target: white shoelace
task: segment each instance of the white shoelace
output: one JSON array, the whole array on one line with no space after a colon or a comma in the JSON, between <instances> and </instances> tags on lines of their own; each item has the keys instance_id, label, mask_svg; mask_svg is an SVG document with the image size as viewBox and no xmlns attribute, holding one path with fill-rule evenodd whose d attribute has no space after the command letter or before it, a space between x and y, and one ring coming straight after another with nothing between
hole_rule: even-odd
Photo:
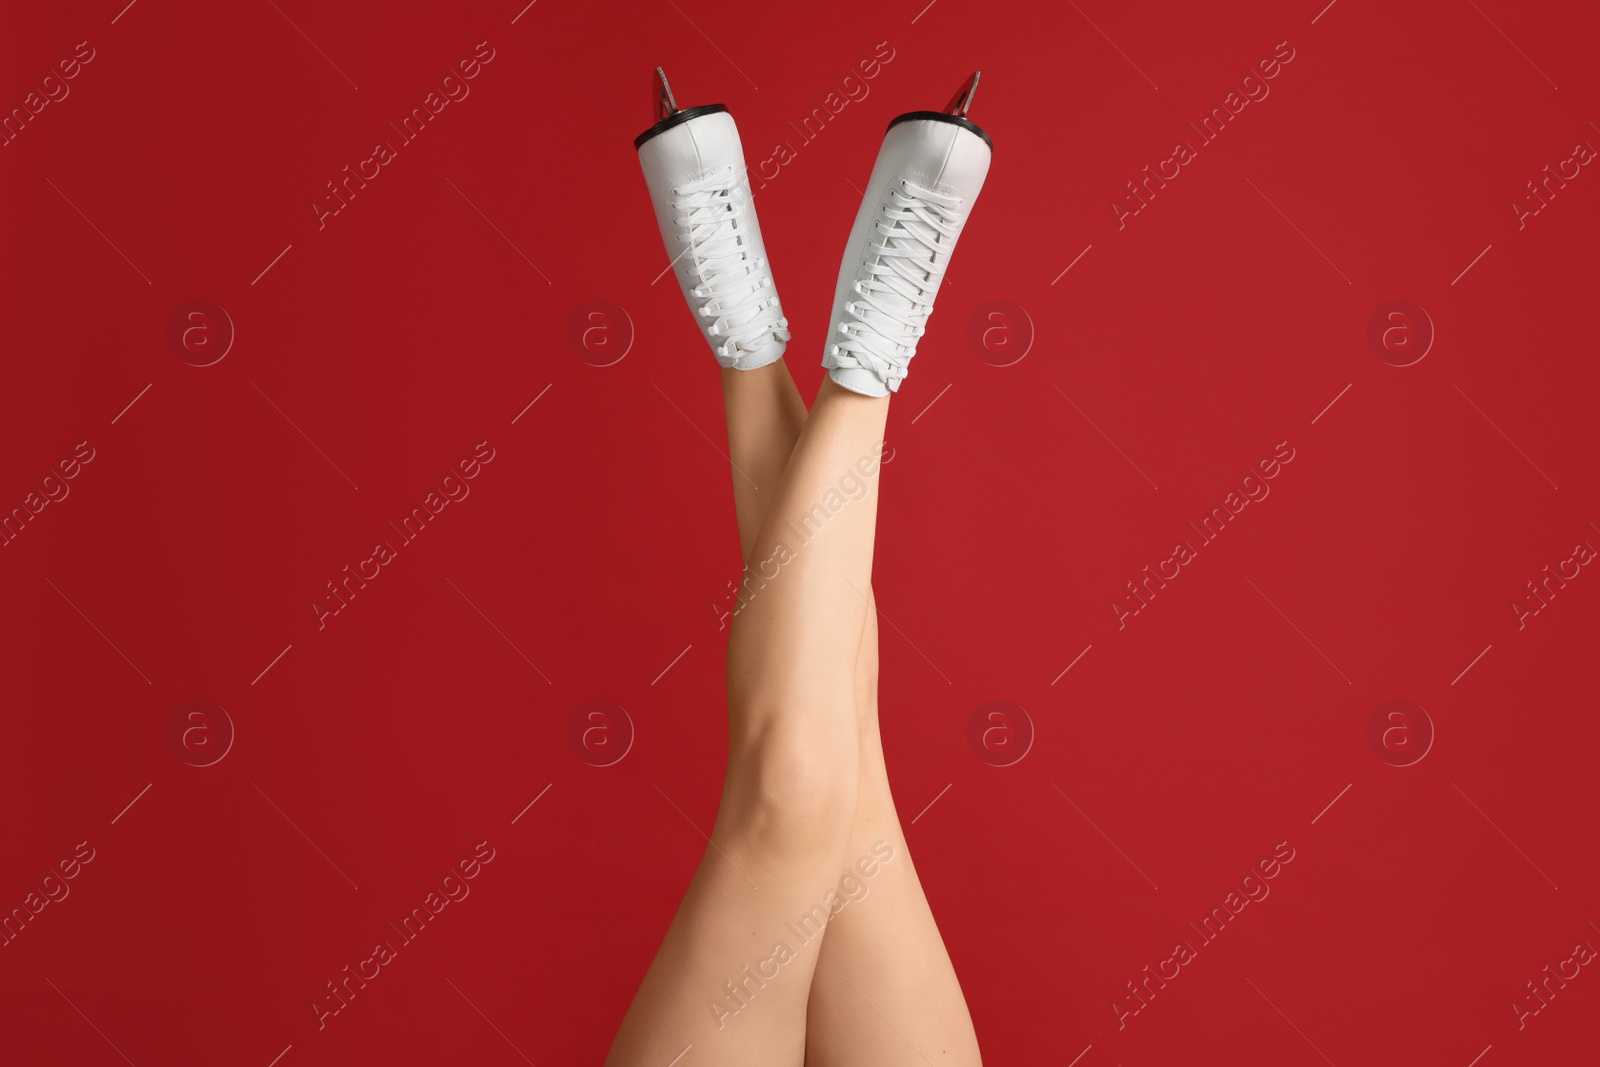
<instances>
[{"instance_id":1,"label":"white shoelace","mask_svg":"<svg viewBox=\"0 0 1600 1067\"><path fill-rule=\"evenodd\" d=\"M747 202L740 197L734 166L730 165L674 188L674 209L682 213L672 221L681 227L676 237L688 247L682 254L690 260L689 271L699 283L689 291L693 296L707 302L695 309L700 316L716 318L707 331L711 336L727 338L717 349L718 355L729 360L790 339L766 261L750 255L751 249L740 242L746 231L739 227Z\"/></svg>"},{"instance_id":2,"label":"white shoelace","mask_svg":"<svg viewBox=\"0 0 1600 1067\"><path fill-rule=\"evenodd\" d=\"M890 388L905 376L908 363L924 330L963 219L962 198L939 193L903 177L891 192L875 224L880 239L869 248L878 261L866 267L867 276L854 282L855 300L847 302L844 309L849 317L837 327L842 336L830 348L834 356L852 358L858 365L870 369Z\"/></svg>"}]
</instances>

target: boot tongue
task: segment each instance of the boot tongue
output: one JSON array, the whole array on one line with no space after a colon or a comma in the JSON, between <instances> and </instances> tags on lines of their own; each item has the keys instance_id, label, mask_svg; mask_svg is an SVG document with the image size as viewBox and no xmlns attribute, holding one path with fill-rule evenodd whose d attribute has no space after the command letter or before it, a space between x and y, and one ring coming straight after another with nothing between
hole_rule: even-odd
<instances>
[{"instance_id":1,"label":"boot tongue","mask_svg":"<svg viewBox=\"0 0 1600 1067\"><path fill-rule=\"evenodd\" d=\"M735 340L741 348L756 351L777 343L773 328L780 317L777 307L768 307L760 285L761 273L754 268L754 263L740 254L744 249L732 235L724 235L715 241L719 253L711 258L718 264L713 270L704 276L703 285L721 294L715 298L718 304L728 307L749 304L717 315L723 323L722 336ZM752 326L757 327L753 337L744 337ZM736 229L731 234L737 235L743 231Z\"/></svg>"},{"instance_id":2,"label":"boot tongue","mask_svg":"<svg viewBox=\"0 0 1600 1067\"><path fill-rule=\"evenodd\" d=\"M940 234L936 228L920 219L901 220L900 226L932 242L932 246L910 235L897 239L898 246L910 254L902 261L908 266L915 266L917 273L915 284L925 287L923 304L929 302L932 294L926 293L926 287L937 285L937 281L925 277L937 270ZM917 302L906 300L907 308L913 306Z\"/></svg>"},{"instance_id":3,"label":"boot tongue","mask_svg":"<svg viewBox=\"0 0 1600 1067\"><path fill-rule=\"evenodd\" d=\"M898 232L893 236L880 235L882 243L905 255L878 256L878 264L890 273L874 276L874 282L883 288L874 289L873 298L877 303L910 317L916 308L931 301L932 293L925 293L925 299L918 300L902 295L900 290L933 284L924 277L937 265L932 251L908 231L934 236L937 232L926 223L916 218L890 220ZM905 325L870 306L859 295L856 299L857 315L871 328L899 344L906 330Z\"/></svg>"}]
</instances>

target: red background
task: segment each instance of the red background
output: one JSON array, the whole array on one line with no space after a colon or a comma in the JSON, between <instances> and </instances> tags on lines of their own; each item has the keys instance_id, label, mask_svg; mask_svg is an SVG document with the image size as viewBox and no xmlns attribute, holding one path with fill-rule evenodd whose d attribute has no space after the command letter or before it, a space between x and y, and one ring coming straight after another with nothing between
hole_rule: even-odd
<instances>
[{"instance_id":1,"label":"red background","mask_svg":"<svg viewBox=\"0 0 1600 1067\"><path fill-rule=\"evenodd\" d=\"M84 39L96 55L0 154L6 260L1 505L10 512L83 440L96 456L0 553L7 608L3 910L15 909L82 840L95 857L0 953L0 1058L26 1064L598 1063L705 845L724 761L723 644L711 605L739 566L716 376L670 281L630 141L648 122L647 73L665 63L681 103L727 102L754 166L785 140L796 154L756 197L794 337L789 364L810 396L840 250L888 118L943 103L973 67L985 72L971 115L994 135L995 164L890 427L878 555L885 749L911 845L992 1064L1565 1064L1595 1061L1600 978L1587 967L1519 1031L1512 999L1600 932L1594 657L1599 579L1586 568L1520 630L1512 599L1597 531L1592 299L1600 181L1587 167L1520 229L1510 202L1581 142L1599 146L1593 6L1494 2L1174 5L876 4L564 3L210 4L115 1L33 6L0 37L0 104L9 111ZM470 889L319 1032L311 1002L483 840L496 851ZM320 631L312 602L484 440L496 451L470 489ZM495 51L469 88L320 231L310 203L483 40ZM1223 133L1120 230L1110 202L1285 40L1296 56ZM1111 601L1285 440L1296 458L1122 630ZM1122 1028L1112 1002L1283 841L1295 850L1270 887ZM1037 737L1020 763L987 766L965 740L973 709L996 698L1024 707ZM189 366L166 339L174 309L197 298L224 308L238 336L220 363ZM1437 336L1420 363L1392 367L1366 340L1374 309L1399 298L1424 308ZM636 736L620 763L591 767L566 737L573 710L594 699L624 707ZM167 735L174 710L194 699L223 707L237 737L220 763L191 767ZM1375 709L1398 698L1426 709L1433 747L1410 767L1366 736ZM895 56L811 144L789 129L882 43ZM568 343L568 320L589 300L619 306L592 340L627 349L613 366ZM1012 312L976 351L967 325L988 301L1015 304L1032 327Z\"/></svg>"}]
</instances>

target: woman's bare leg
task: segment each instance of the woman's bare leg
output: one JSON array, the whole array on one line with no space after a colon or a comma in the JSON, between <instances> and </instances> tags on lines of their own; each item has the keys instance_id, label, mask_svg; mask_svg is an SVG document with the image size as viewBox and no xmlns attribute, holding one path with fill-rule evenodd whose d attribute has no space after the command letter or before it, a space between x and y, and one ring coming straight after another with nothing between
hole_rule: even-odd
<instances>
[{"instance_id":1,"label":"woman's bare leg","mask_svg":"<svg viewBox=\"0 0 1600 1067\"><path fill-rule=\"evenodd\" d=\"M854 829L841 888L848 903L832 921L813 979L807 1023L807 1067L839 1067L843 1065L980 1064L980 1054L965 999L913 865L890 790L879 731L877 699L878 650L875 597L867 591L871 604L864 627L856 680L856 700L859 729L860 790Z\"/></svg>"},{"instance_id":2,"label":"woman's bare leg","mask_svg":"<svg viewBox=\"0 0 1600 1067\"><path fill-rule=\"evenodd\" d=\"M751 371L721 369L730 456L735 470L732 474L735 505L742 559L751 563L761 525L777 491L808 412L783 359Z\"/></svg>"},{"instance_id":3,"label":"woman's bare leg","mask_svg":"<svg viewBox=\"0 0 1600 1067\"><path fill-rule=\"evenodd\" d=\"M869 585L863 589L869 603L857 656L855 685L859 743L860 790L855 827L840 886L841 898L848 902L832 920L813 977L807 1017L807 1064L812 1065L855 1062L890 1064L919 1056L894 1030L897 1026L916 1047L937 1050L949 1063L978 1063L977 1046L966 1004L906 846L889 787L877 716L878 644L875 597ZM806 417L806 409L783 361L757 371L722 371L731 458L741 472L732 475L743 558L749 560L771 490L778 482Z\"/></svg>"},{"instance_id":4,"label":"woman's bare leg","mask_svg":"<svg viewBox=\"0 0 1600 1067\"><path fill-rule=\"evenodd\" d=\"M889 399L860 397L825 380L780 480L755 492L770 495L754 541L743 606L732 622L728 652L729 762L712 841L619 1032L607 1063L665 1066L692 1046L697 1064L802 1064L805 1055L807 1006L812 978L854 826L858 781L859 730L855 684L876 525L877 470Z\"/></svg>"}]
</instances>

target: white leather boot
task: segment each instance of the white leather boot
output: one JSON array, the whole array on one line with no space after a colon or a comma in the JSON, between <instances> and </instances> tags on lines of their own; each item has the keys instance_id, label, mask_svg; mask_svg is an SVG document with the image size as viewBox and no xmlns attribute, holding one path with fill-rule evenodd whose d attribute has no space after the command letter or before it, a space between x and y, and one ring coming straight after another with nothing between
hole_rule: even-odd
<instances>
[{"instance_id":1,"label":"white leather boot","mask_svg":"<svg viewBox=\"0 0 1600 1067\"><path fill-rule=\"evenodd\" d=\"M660 67L654 83L655 111L660 121L634 139L662 237L682 292L720 366L743 370L757 369L781 358L790 336L767 259L754 207L737 126L723 104L678 109Z\"/></svg>"},{"instance_id":2,"label":"white leather boot","mask_svg":"<svg viewBox=\"0 0 1600 1067\"><path fill-rule=\"evenodd\" d=\"M920 111L901 115L891 121L843 256L823 362L834 382L857 393L881 398L898 389L924 330L952 253L989 169L992 145L988 134L965 117L979 75L974 73L944 112Z\"/></svg>"}]
</instances>

